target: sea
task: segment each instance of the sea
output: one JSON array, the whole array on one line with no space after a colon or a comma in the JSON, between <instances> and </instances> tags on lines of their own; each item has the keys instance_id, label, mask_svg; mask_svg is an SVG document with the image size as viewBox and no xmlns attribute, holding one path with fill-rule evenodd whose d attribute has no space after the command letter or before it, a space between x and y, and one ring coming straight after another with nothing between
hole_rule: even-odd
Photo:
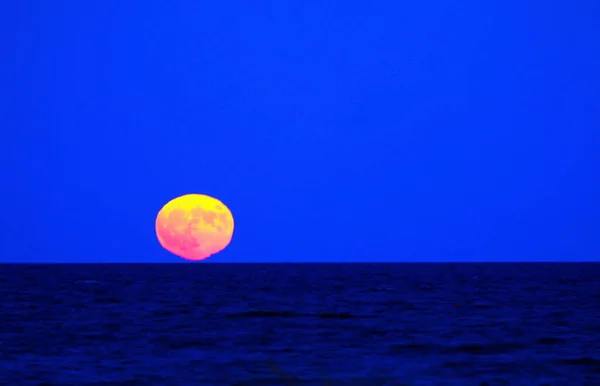
<instances>
[{"instance_id":1,"label":"sea","mask_svg":"<svg viewBox=\"0 0 600 386\"><path fill-rule=\"evenodd\" d=\"M96 264L0 265L0 385L9 385L341 385L559 385L600 385L600 263L440 264L199 264Z\"/></svg>"}]
</instances>

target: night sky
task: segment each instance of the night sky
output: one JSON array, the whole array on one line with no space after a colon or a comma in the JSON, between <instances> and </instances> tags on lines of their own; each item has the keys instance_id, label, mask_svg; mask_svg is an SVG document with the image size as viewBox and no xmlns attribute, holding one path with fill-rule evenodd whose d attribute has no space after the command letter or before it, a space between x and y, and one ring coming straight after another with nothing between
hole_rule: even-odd
<instances>
[{"instance_id":1,"label":"night sky","mask_svg":"<svg viewBox=\"0 0 600 386\"><path fill-rule=\"evenodd\" d=\"M203 193L219 198L231 209L237 223L231 245L208 262L395 261L567 261L600 260L600 3L596 1L467 1L367 2L293 0L277 1L36 1L6 2L1 13L2 141L1 229L0 262L182 262L159 246L154 230L156 214L168 200L186 193Z\"/></svg>"}]
</instances>

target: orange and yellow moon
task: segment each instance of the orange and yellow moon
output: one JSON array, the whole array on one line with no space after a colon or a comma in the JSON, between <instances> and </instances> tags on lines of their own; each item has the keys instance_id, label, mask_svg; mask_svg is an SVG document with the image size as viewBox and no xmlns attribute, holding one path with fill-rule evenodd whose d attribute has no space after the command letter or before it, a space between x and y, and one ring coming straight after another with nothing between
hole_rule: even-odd
<instances>
[{"instance_id":1,"label":"orange and yellow moon","mask_svg":"<svg viewBox=\"0 0 600 386\"><path fill-rule=\"evenodd\" d=\"M206 195L196 194L188 194L176 198L168 202L159 212L156 219L156 232L159 243L168 251L187 260L203 260L221 251L227 247L232 239L234 224L232 213L222 202L215 198Z\"/></svg>"}]
</instances>

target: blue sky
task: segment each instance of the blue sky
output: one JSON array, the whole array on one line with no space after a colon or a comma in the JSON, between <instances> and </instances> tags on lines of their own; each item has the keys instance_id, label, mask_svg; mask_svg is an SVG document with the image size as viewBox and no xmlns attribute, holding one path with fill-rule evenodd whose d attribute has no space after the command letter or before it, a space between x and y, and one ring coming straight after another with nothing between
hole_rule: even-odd
<instances>
[{"instance_id":1,"label":"blue sky","mask_svg":"<svg viewBox=\"0 0 600 386\"><path fill-rule=\"evenodd\" d=\"M154 233L155 214L169 200L185 193L203 193L219 198L231 208L237 223L231 247L210 259L214 262L363 261L481 261L598 260L600 253L600 74L600 4L594 1L565 2L517 1L326 2L289 0L278 2L133 2L22 1L5 10L2 73L4 87L2 156L3 172L0 262L175 262L181 260L160 248Z\"/></svg>"}]
</instances>

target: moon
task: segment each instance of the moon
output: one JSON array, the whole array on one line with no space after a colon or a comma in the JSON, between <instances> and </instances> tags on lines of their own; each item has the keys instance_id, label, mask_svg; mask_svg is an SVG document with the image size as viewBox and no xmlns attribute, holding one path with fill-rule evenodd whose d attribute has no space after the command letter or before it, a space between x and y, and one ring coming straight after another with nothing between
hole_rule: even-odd
<instances>
[{"instance_id":1,"label":"moon","mask_svg":"<svg viewBox=\"0 0 600 386\"><path fill-rule=\"evenodd\" d=\"M225 249L231 241L233 235L234 221L231 211L218 199L203 194L188 194L173 199L163 206L156 218L156 234L159 242L164 249L186 260L203 260Z\"/></svg>"}]
</instances>

